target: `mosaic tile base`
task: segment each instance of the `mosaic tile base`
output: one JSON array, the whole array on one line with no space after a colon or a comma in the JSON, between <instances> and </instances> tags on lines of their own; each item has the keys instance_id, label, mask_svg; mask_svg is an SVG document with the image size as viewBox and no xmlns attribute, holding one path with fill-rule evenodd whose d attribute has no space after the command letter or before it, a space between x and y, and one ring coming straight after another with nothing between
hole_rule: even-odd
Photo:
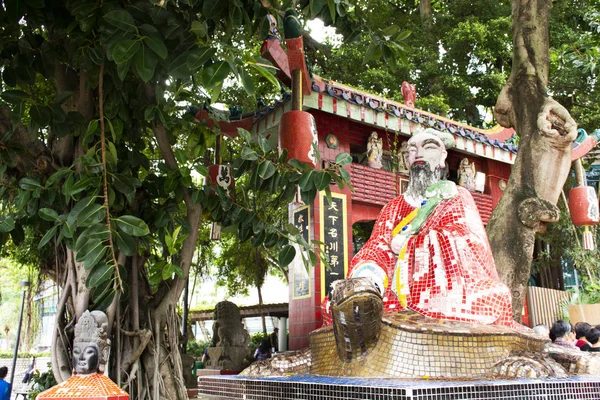
<instances>
[{"instance_id":1,"label":"mosaic tile base","mask_svg":"<svg viewBox=\"0 0 600 400\"><path fill-rule=\"evenodd\" d=\"M272 378L222 377L203 377L199 379L199 392L201 398L232 400L242 399L247 400L406 400L502 399L539 400L600 400L600 376L581 378L532 380L526 379L513 380L473 381L419 381L322 377L309 375Z\"/></svg>"},{"instance_id":2,"label":"mosaic tile base","mask_svg":"<svg viewBox=\"0 0 600 400\"><path fill-rule=\"evenodd\" d=\"M37 396L36 400L47 400L45 399L58 400L80 399L91 400L129 400L129 395L121 389L112 381L104 375L100 374L93 374L91 375L74 375L65 381L43 392Z\"/></svg>"},{"instance_id":3,"label":"mosaic tile base","mask_svg":"<svg viewBox=\"0 0 600 400\"><path fill-rule=\"evenodd\" d=\"M383 318L381 331L378 339L377 346L349 362L342 362L338 356L334 334L332 327L325 327L310 333L312 360L311 373L320 375L333 376L418 379L425 378L456 378L479 379L488 378L494 374L493 369L498 362L506 358L514 351L541 352L548 340L523 330L517 330L506 327L475 324L453 321L436 320L408 310L395 313L386 313Z\"/></svg>"}]
</instances>

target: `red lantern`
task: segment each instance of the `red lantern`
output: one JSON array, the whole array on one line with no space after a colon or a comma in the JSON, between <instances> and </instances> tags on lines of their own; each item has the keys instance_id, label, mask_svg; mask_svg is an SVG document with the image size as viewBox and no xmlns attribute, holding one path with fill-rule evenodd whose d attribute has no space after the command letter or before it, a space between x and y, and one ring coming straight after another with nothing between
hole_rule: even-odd
<instances>
[{"instance_id":1,"label":"red lantern","mask_svg":"<svg viewBox=\"0 0 600 400\"><path fill-rule=\"evenodd\" d=\"M594 248L593 236L589 226L598 224L600 217L598 199L595 191L593 187L585 186L581 186L570 189L569 196L569 208L573 224L577 226L584 226L583 241L583 247L587 250L593 250Z\"/></svg>"},{"instance_id":2,"label":"red lantern","mask_svg":"<svg viewBox=\"0 0 600 400\"><path fill-rule=\"evenodd\" d=\"M288 159L296 159L309 164L315 168L317 161L315 152L318 144L318 139L316 125L314 118L310 113L297 110L293 110L285 113L280 120L279 129L279 146L281 150L287 149L288 155Z\"/></svg>"}]
</instances>

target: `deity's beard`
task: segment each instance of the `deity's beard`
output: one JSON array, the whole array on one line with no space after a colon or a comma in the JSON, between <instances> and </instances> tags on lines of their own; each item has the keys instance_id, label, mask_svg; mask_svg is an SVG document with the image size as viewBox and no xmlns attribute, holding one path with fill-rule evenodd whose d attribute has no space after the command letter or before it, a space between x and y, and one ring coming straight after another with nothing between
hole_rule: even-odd
<instances>
[{"instance_id":1,"label":"deity's beard","mask_svg":"<svg viewBox=\"0 0 600 400\"><path fill-rule=\"evenodd\" d=\"M429 164L426 163L422 164L414 164L410 166L409 173L409 181L407 189L403 194L407 202L413 206L419 206L425 198L426 189L431 185L438 182L441 178L442 174L442 169L439 165L431 169Z\"/></svg>"}]
</instances>

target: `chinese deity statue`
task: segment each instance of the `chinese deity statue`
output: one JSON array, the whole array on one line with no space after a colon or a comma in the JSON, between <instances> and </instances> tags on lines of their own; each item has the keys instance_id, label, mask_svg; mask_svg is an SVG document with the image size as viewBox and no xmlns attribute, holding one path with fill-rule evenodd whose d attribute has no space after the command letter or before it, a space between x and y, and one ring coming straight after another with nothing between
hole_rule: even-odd
<instances>
[{"instance_id":1,"label":"chinese deity statue","mask_svg":"<svg viewBox=\"0 0 600 400\"><path fill-rule=\"evenodd\" d=\"M460 163L458 171L458 185L470 191L475 191L475 173L476 171L474 162L470 164L468 158L463 158Z\"/></svg>"},{"instance_id":2,"label":"chinese deity statue","mask_svg":"<svg viewBox=\"0 0 600 400\"><path fill-rule=\"evenodd\" d=\"M372 132L369 138L367 146L367 163L370 167L380 169L382 166L382 158L383 154L382 143L382 139L378 137L377 132Z\"/></svg>"},{"instance_id":3,"label":"chinese deity statue","mask_svg":"<svg viewBox=\"0 0 600 400\"><path fill-rule=\"evenodd\" d=\"M303 372L321 375L418 379L422 378L547 377L565 377L569 374L600 374L600 357L562 349L512 319L511 294L507 286L500 282L486 234L473 198L468 190L449 181L441 180L446 166L447 149L453 145L453 136L427 128L411 137L407 146L407 161L410 179L407 189L383 208L375 224L371 237L352 260L347 279L332 282L332 290L322 303L323 327L310 333L310 351ZM265 364L244 371L246 375L265 374ZM269 372L282 370L280 360L271 361Z\"/></svg>"}]
</instances>

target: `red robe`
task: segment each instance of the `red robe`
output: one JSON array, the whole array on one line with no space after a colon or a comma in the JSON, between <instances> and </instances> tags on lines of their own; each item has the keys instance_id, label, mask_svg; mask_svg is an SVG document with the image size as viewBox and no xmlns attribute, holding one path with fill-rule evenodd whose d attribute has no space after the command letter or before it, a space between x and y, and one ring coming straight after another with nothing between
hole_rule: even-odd
<instances>
[{"instance_id":1,"label":"red robe","mask_svg":"<svg viewBox=\"0 0 600 400\"><path fill-rule=\"evenodd\" d=\"M387 277L384 282L377 282L383 287L384 312L404 309L398 297L392 290L394 286L394 273L397 267L407 269L406 307L432 318L502 325L512 327L520 327L512 318L511 296L508 287L499 281L486 233L472 196L466 189L457 186L458 195L437 205L419 232L408 239L404 259L398 263L398 255L391 251L392 231L414 208L401 195L387 204L382 210L375 224L370 238L352 261L348 277L361 276L359 271L369 264L371 269L382 268L381 276ZM328 306L324 304L324 324L328 326L331 322Z\"/></svg>"}]
</instances>

